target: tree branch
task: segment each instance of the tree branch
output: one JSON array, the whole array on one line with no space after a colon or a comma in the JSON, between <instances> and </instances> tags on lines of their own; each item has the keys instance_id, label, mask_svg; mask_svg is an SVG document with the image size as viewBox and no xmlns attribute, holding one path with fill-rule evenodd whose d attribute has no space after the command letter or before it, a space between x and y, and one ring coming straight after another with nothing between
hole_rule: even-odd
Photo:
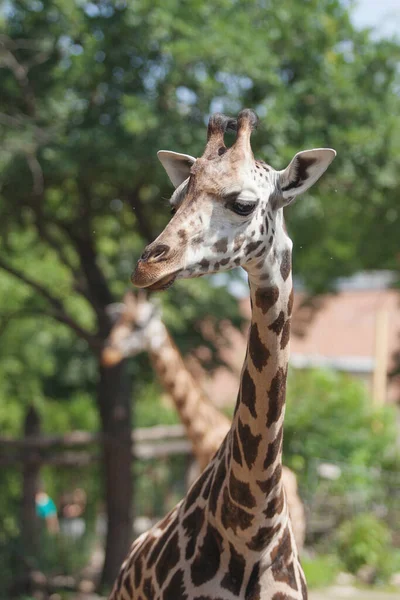
<instances>
[{"instance_id":1,"label":"tree branch","mask_svg":"<svg viewBox=\"0 0 400 600\"><path fill-rule=\"evenodd\" d=\"M103 272L98 263L95 246L92 235L91 220L91 212L90 191L84 186L80 190L82 204L84 208L84 214L79 221L73 224L61 223L59 225L66 233L74 245L78 254L82 271L85 277L87 285L87 297L96 313L101 337L105 339L108 335L111 323L106 310L107 306L113 302L113 297Z\"/></svg>"},{"instance_id":2,"label":"tree branch","mask_svg":"<svg viewBox=\"0 0 400 600\"><path fill-rule=\"evenodd\" d=\"M127 192L122 196L131 207L134 212L139 228L140 233L145 239L149 243L156 237L153 229L150 223L150 219L147 219L144 213L143 205L139 197L139 193L141 186L141 184L133 190Z\"/></svg>"},{"instance_id":3,"label":"tree branch","mask_svg":"<svg viewBox=\"0 0 400 600\"><path fill-rule=\"evenodd\" d=\"M28 69L18 61L13 53L10 49L10 39L6 36L2 36L2 51L0 55L0 63L11 70L20 88L24 99L28 114L33 118L36 112L35 107L35 97L27 75Z\"/></svg>"},{"instance_id":4,"label":"tree branch","mask_svg":"<svg viewBox=\"0 0 400 600\"><path fill-rule=\"evenodd\" d=\"M52 308L51 312L44 313L69 327L80 337L86 341L93 350L99 351L101 346L100 341L88 331L81 327L67 312L64 306L60 300L51 294L48 290L38 283L30 278L20 271L9 265L0 258L0 268L12 275L31 288L48 302Z\"/></svg>"},{"instance_id":5,"label":"tree branch","mask_svg":"<svg viewBox=\"0 0 400 600\"><path fill-rule=\"evenodd\" d=\"M18 310L5 314L0 315L0 337L1 337L12 320L26 317L37 316L35 315L42 316L52 316L40 309L27 309L23 308Z\"/></svg>"}]
</instances>

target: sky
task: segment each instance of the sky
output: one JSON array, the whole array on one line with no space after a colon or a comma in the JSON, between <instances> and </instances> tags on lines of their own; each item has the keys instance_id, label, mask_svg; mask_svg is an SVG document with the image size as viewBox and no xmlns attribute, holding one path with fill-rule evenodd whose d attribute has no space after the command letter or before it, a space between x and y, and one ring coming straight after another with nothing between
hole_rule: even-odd
<instances>
[{"instance_id":1,"label":"sky","mask_svg":"<svg viewBox=\"0 0 400 600\"><path fill-rule=\"evenodd\" d=\"M380 37L391 36L396 33L400 38L400 0L355 0L355 6L353 10L353 23L358 27L372 27L376 30L374 34Z\"/></svg>"}]
</instances>

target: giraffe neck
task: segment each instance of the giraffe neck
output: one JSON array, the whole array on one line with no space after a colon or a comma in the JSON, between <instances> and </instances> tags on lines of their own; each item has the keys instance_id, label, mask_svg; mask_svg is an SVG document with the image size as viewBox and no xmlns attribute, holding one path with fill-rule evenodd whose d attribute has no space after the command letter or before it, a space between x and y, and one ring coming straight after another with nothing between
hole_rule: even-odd
<instances>
[{"instance_id":1,"label":"giraffe neck","mask_svg":"<svg viewBox=\"0 0 400 600\"><path fill-rule=\"evenodd\" d=\"M218 410L214 406L197 383L187 368L179 351L161 320L149 331L150 348L149 353L153 367L157 374L162 385L171 397L192 445L193 452L202 470L204 469L220 446L221 438L228 432L230 425L228 418Z\"/></svg>"},{"instance_id":2,"label":"giraffe neck","mask_svg":"<svg viewBox=\"0 0 400 600\"><path fill-rule=\"evenodd\" d=\"M288 514L282 483L282 442L285 407L285 392L289 350L290 317L293 299L291 273L291 243L281 227L280 235L269 254L262 262L251 266L249 278L252 308L252 316L246 356L242 372L238 400L228 441L220 456L221 461L214 479L211 505L217 494L221 497L219 519L216 513L216 520L227 536L238 545L245 544L248 549L258 552L274 545L287 526Z\"/></svg>"}]
</instances>

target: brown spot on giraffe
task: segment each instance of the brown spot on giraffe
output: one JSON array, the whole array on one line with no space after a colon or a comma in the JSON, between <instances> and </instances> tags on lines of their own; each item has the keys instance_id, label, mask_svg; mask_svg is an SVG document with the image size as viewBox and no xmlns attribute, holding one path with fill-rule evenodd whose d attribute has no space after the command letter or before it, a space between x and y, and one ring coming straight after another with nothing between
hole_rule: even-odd
<instances>
[{"instance_id":1,"label":"brown spot on giraffe","mask_svg":"<svg viewBox=\"0 0 400 600\"><path fill-rule=\"evenodd\" d=\"M209 504L211 512L215 515L217 510L217 506L218 500L220 496L221 488L226 476L226 472L225 461L223 460L219 463L212 485L210 495Z\"/></svg>"},{"instance_id":2,"label":"brown spot on giraffe","mask_svg":"<svg viewBox=\"0 0 400 600\"><path fill-rule=\"evenodd\" d=\"M261 309L262 313L265 314L275 305L278 300L279 296L279 288L276 286L269 286L271 287L261 288L257 289L255 296L256 300L256 306Z\"/></svg>"},{"instance_id":3,"label":"brown spot on giraffe","mask_svg":"<svg viewBox=\"0 0 400 600\"><path fill-rule=\"evenodd\" d=\"M234 460L241 466L243 465L243 461L239 443L238 435L236 429L233 433L232 452Z\"/></svg>"},{"instance_id":4,"label":"brown spot on giraffe","mask_svg":"<svg viewBox=\"0 0 400 600\"><path fill-rule=\"evenodd\" d=\"M270 544L274 537L280 529L280 525L279 524L273 527L264 527L260 528L250 541L248 544L249 550L260 551L265 548Z\"/></svg>"},{"instance_id":5,"label":"brown spot on giraffe","mask_svg":"<svg viewBox=\"0 0 400 600\"><path fill-rule=\"evenodd\" d=\"M199 266L203 269L208 269L210 265L210 262L208 260L204 259L203 258L200 262L199 260Z\"/></svg>"},{"instance_id":6,"label":"brown spot on giraffe","mask_svg":"<svg viewBox=\"0 0 400 600\"><path fill-rule=\"evenodd\" d=\"M254 419L257 418L257 415L255 407L256 395L256 391L254 382L247 368L243 372L242 378L241 391L241 402L246 405Z\"/></svg>"},{"instance_id":7,"label":"brown spot on giraffe","mask_svg":"<svg viewBox=\"0 0 400 600\"><path fill-rule=\"evenodd\" d=\"M282 472L282 468L281 464L278 464L273 473L269 478L265 481L258 480L257 482L260 488L265 495L271 494L272 490L276 488L281 479Z\"/></svg>"},{"instance_id":8,"label":"brown spot on giraffe","mask_svg":"<svg viewBox=\"0 0 400 600\"><path fill-rule=\"evenodd\" d=\"M276 581L280 581L286 584L290 587L296 591L298 590L295 571L294 566L292 561L285 565L280 563L280 559L277 559L272 567L272 571Z\"/></svg>"},{"instance_id":9,"label":"brown spot on giraffe","mask_svg":"<svg viewBox=\"0 0 400 600\"><path fill-rule=\"evenodd\" d=\"M162 600L189 600L189 597L187 593L185 593L184 574L182 569L178 569L174 574L165 589L162 596ZM148 595L148 600L149 600L155 597L154 593L153 591L153 595Z\"/></svg>"},{"instance_id":10,"label":"brown spot on giraffe","mask_svg":"<svg viewBox=\"0 0 400 600\"><path fill-rule=\"evenodd\" d=\"M154 598L155 596L155 591L153 583L151 578L149 577L144 580L143 587L143 591L147 600L147 598ZM169 599L172 600L172 597Z\"/></svg>"},{"instance_id":11,"label":"brown spot on giraffe","mask_svg":"<svg viewBox=\"0 0 400 600\"><path fill-rule=\"evenodd\" d=\"M265 251L265 249L264 244L255 255L255 258L259 258L264 255ZM264 261L265 260L261 261L261 265L264 266Z\"/></svg>"},{"instance_id":12,"label":"brown spot on giraffe","mask_svg":"<svg viewBox=\"0 0 400 600\"><path fill-rule=\"evenodd\" d=\"M228 245L228 239L229 238L225 237L223 238L217 242L212 246L212 250L215 252L221 253L225 253L227 251Z\"/></svg>"},{"instance_id":13,"label":"brown spot on giraffe","mask_svg":"<svg viewBox=\"0 0 400 600\"><path fill-rule=\"evenodd\" d=\"M278 543L278 547L273 550L271 554L272 566L272 573L276 581L283 582L296 591L298 591L298 588L291 549L291 538L289 529L287 527L286 529L280 543Z\"/></svg>"},{"instance_id":14,"label":"brown spot on giraffe","mask_svg":"<svg viewBox=\"0 0 400 600\"><path fill-rule=\"evenodd\" d=\"M261 434L254 436L248 424L243 424L240 418L238 420L238 430L240 437L242 441L242 446L246 447L245 459L248 467L250 469L253 467L255 462L258 455L258 450L259 444L262 438Z\"/></svg>"},{"instance_id":15,"label":"brown spot on giraffe","mask_svg":"<svg viewBox=\"0 0 400 600\"><path fill-rule=\"evenodd\" d=\"M284 250L281 255L280 271L282 276L283 280L286 281L291 271L291 252L288 250Z\"/></svg>"},{"instance_id":16,"label":"brown spot on giraffe","mask_svg":"<svg viewBox=\"0 0 400 600\"><path fill-rule=\"evenodd\" d=\"M246 508L251 509L256 506L256 502L254 497L251 492L249 484L236 478L233 472L231 470L229 478L229 489L230 495L233 501L242 506Z\"/></svg>"},{"instance_id":17,"label":"brown spot on giraffe","mask_svg":"<svg viewBox=\"0 0 400 600\"><path fill-rule=\"evenodd\" d=\"M269 401L267 420L267 427L269 427L279 419L285 402L286 386L286 371L284 371L282 367L279 367L274 377L271 382L270 388L268 393Z\"/></svg>"},{"instance_id":18,"label":"brown spot on giraffe","mask_svg":"<svg viewBox=\"0 0 400 600\"><path fill-rule=\"evenodd\" d=\"M293 307L294 299L294 292L293 288L292 288L290 293L287 308L287 313L289 317L291 316Z\"/></svg>"},{"instance_id":19,"label":"brown spot on giraffe","mask_svg":"<svg viewBox=\"0 0 400 600\"><path fill-rule=\"evenodd\" d=\"M203 489L202 496L206 501L209 497L211 489L211 484L212 486L213 478L211 474L206 484Z\"/></svg>"},{"instance_id":20,"label":"brown spot on giraffe","mask_svg":"<svg viewBox=\"0 0 400 600\"><path fill-rule=\"evenodd\" d=\"M268 504L266 509L264 511L264 515L269 519L273 518L275 514L276 515L281 514L284 504L284 495L282 490L278 495L273 498Z\"/></svg>"},{"instance_id":21,"label":"brown spot on giraffe","mask_svg":"<svg viewBox=\"0 0 400 600\"><path fill-rule=\"evenodd\" d=\"M282 331L282 335L281 339L280 346L282 350L285 349L289 341L290 337L290 331L291 321L290 319L291 318L287 319L285 323Z\"/></svg>"},{"instance_id":22,"label":"brown spot on giraffe","mask_svg":"<svg viewBox=\"0 0 400 600\"><path fill-rule=\"evenodd\" d=\"M168 575L177 564L180 558L179 541L178 531L175 531L170 537L166 544L164 545L156 563L155 571L158 583L161 587L163 585Z\"/></svg>"},{"instance_id":23,"label":"brown spot on giraffe","mask_svg":"<svg viewBox=\"0 0 400 600\"><path fill-rule=\"evenodd\" d=\"M179 229L177 233L178 237L180 238L182 242L186 242L187 238L187 234L185 230L183 229Z\"/></svg>"},{"instance_id":24,"label":"brown spot on giraffe","mask_svg":"<svg viewBox=\"0 0 400 600\"><path fill-rule=\"evenodd\" d=\"M148 554L153 545L155 539L154 537L150 535L147 540L143 543L139 549L138 548L137 558L139 558L142 556L145 558Z\"/></svg>"},{"instance_id":25,"label":"brown spot on giraffe","mask_svg":"<svg viewBox=\"0 0 400 600\"><path fill-rule=\"evenodd\" d=\"M283 436L283 428L282 426L273 441L268 444L267 452L264 463L264 469L266 469L276 461L279 452L281 447Z\"/></svg>"},{"instance_id":26,"label":"brown spot on giraffe","mask_svg":"<svg viewBox=\"0 0 400 600\"><path fill-rule=\"evenodd\" d=\"M190 514L183 519L182 525L188 537L188 542L186 547L185 558L187 560L191 559L194 555L196 543L197 540L204 523L205 519L204 510L199 505Z\"/></svg>"},{"instance_id":27,"label":"brown spot on giraffe","mask_svg":"<svg viewBox=\"0 0 400 600\"><path fill-rule=\"evenodd\" d=\"M258 241L251 242L246 246L244 251L245 255L248 255L256 250L263 242L262 240L258 240Z\"/></svg>"},{"instance_id":28,"label":"brown spot on giraffe","mask_svg":"<svg viewBox=\"0 0 400 600\"><path fill-rule=\"evenodd\" d=\"M260 569L258 561L254 566L251 573L246 589L245 594L245 600L261 600L261 590L259 582Z\"/></svg>"},{"instance_id":29,"label":"brown spot on giraffe","mask_svg":"<svg viewBox=\"0 0 400 600\"><path fill-rule=\"evenodd\" d=\"M135 588L139 588L142 578L142 560L140 556L139 556L135 562L134 569L134 578Z\"/></svg>"},{"instance_id":30,"label":"brown spot on giraffe","mask_svg":"<svg viewBox=\"0 0 400 600\"><path fill-rule=\"evenodd\" d=\"M237 596L239 595L243 582L246 564L244 557L240 553L236 551L235 547L230 542L229 546L230 552L230 558L228 566L228 570L225 574L221 582L221 587L228 590Z\"/></svg>"},{"instance_id":31,"label":"brown spot on giraffe","mask_svg":"<svg viewBox=\"0 0 400 600\"><path fill-rule=\"evenodd\" d=\"M123 583L123 587L126 591L129 596L132 597L133 595L133 588L132 584L131 577L130 573L128 573Z\"/></svg>"},{"instance_id":32,"label":"brown spot on giraffe","mask_svg":"<svg viewBox=\"0 0 400 600\"><path fill-rule=\"evenodd\" d=\"M187 494L185 502L185 508L187 512L193 504L197 502L204 484L205 480L207 477L207 473L205 470L192 486Z\"/></svg>"},{"instance_id":33,"label":"brown spot on giraffe","mask_svg":"<svg viewBox=\"0 0 400 600\"><path fill-rule=\"evenodd\" d=\"M195 586L200 586L213 578L218 571L220 563L220 556L222 544L222 535L209 523L201 546L191 565L190 571L192 580Z\"/></svg>"},{"instance_id":34,"label":"brown spot on giraffe","mask_svg":"<svg viewBox=\"0 0 400 600\"><path fill-rule=\"evenodd\" d=\"M170 530L176 529L176 523L172 522L169 527L165 528L164 532L166 533L166 537L160 536L159 538L153 546L148 556L147 561L147 567L152 567L156 562L162 551L164 547L166 542L166 538L170 536Z\"/></svg>"},{"instance_id":35,"label":"brown spot on giraffe","mask_svg":"<svg viewBox=\"0 0 400 600\"><path fill-rule=\"evenodd\" d=\"M276 319L268 328L272 331L278 335L280 334L283 328L285 323L285 318L284 313L285 312L281 311Z\"/></svg>"},{"instance_id":36,"label":"brown spot on giraffe","mask_svg":"<svg viewBox=\"0 0 400 600\"><path fill-rule=\"evenodd\" d=\"M223 497L221 505L221 522L225 530L232 529L234 533L237 533L237 529L246 530L251 526L254 518L252 514L243 509L239 506L232 502L227 488L225 487L223 491Z\"/></svg>"},{"instance_id":37,"label":"brown spot on giraffe","mask_svg":"<svg viewBox=\"0 0 400 600\"><path fill-rule=\"evenodd\" d=\"M282 556L285 561L289 560L291 555L291 538L289 529L287 525L280 539L275 547L271 553L271 557L272 565L276 561L279 556Z\"/></svg>"},{"instance_id":38,"label":"brown spot on giraffe","mask_svg":"<svg viewBox=\"0 0 400 600\"><path fill-rule=\"evenodd\" d=\"M258 324L254 322L251 326L250 331L249 350L251 359L256 369L260 372L266 365L270 356L270 352L261 341L259 333Z\"/></svg>"}]
</instances>

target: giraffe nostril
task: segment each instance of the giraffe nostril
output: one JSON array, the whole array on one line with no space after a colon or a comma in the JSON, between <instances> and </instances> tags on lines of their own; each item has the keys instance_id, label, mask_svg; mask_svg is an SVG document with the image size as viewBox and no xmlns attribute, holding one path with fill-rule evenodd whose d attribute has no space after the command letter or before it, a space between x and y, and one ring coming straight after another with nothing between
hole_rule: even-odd
<instances>
[{"instance_id":1,"label":"giraffe nostril","mask_svg":"<svg viewBox=\"0 0 400 600\"><path fill-rule=\"evenodd\" d=\"M146 249L145 249L141 256L140 255L140 260L146 261L148 258L150 254L150 251Z\"/></svg>"},{"instance_id":2,"label":"giraffe nostril","mask_svg":"<svg viewBox=\"0 0 400 600\"><path fill-rule=\"evenodd\" d=\"M170 248L167 244L159 244L152 248L150 247L145 250L142 255L141 258L142 261L149 261L156 262L165 259L168 252Z\"/></svg>"}]
</instances>

